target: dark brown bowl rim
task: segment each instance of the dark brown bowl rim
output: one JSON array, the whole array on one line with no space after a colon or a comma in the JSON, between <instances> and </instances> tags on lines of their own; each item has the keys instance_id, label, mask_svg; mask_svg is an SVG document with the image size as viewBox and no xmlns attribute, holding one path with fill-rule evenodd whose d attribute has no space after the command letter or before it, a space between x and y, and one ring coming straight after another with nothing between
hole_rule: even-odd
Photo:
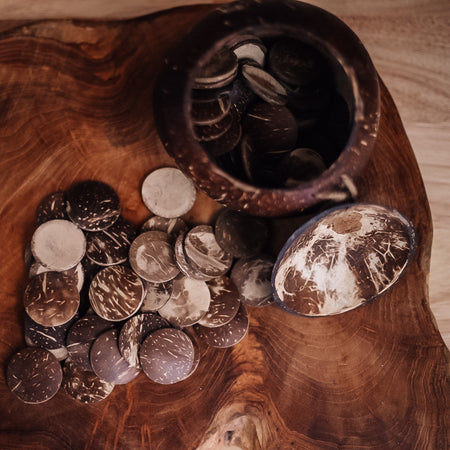
<instances>
[{"instance_id":1,"label":"dark brown bowl rim","mask_svg":"<svg viewBox=\"0 0 450 450\"><path fill-rule=\"evenodd\" d=\"M243 0L228 4L214 10L203 19L188 33L165 61L154 90L154 110L156 126L163 145L183 172L191 177L196 185L213 199L229 207L255 215L276 216L302 211L324 200L343 200L342 195L351 194L351 186L369 160L377 135L380 111L380 98L378 76L368 53L356 34L340 19L319 7L294 0L269 0L265 1ZM355 101L354 125L346 145L337 160L318 178L293 189L277 189L254 186L232 176L215 164L195 138L190 120L190 99L194 75L198 67L229 39L232 33L250 33L267 34L272 30L309 39L339 62L350 80Z\"/></svg>"}]
</instances>

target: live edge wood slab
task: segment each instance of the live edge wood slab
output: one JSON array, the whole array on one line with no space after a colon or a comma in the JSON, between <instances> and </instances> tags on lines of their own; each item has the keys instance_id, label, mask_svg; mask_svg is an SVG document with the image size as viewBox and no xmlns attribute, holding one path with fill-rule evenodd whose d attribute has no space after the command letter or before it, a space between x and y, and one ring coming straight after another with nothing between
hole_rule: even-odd
<instances>
[{"instance_id":1,"label":"live edge wood slab","mask_svg":"<svg viewBox=\"0 0 450 450\"><path fill-rule=\"evenodd\" d=\"M274 307L251 309L250 333L238 346L223 351L202 347L200 366L191 378L172 386L156 385L142 374L129 385L117 386L109 398L95 405L81 405L61 391L46 404L24 405L11 394L5 383L5 365L14 352L24 346L22 296L27 279L22 251L33 234L35 207L46 194L83 179L99 179L116 187L122 201L124 217L140 224L149 215L140 199L139 188L145 175L158 166L173 165L155 132L151 90L165 54L211 7L184 8L123 22L51 21L21 24L1 24L0 40L0 235L2 239L0 250L0 448L60 449L99 448L217 449L229 447L247 449L417 448L448 449L448 383L449 353L438 332L429 308L427 281L429 270L432 229L429 207L418 167L393 101L381 82L382 105L380 130L371 162L358 182L359 200L395 207L411 219L417 230L418 250L405 276L391 291L369 305L335 317L312 319L292 316ZM188 219L195 223L206 223L219 207L201 193Z\"/></svg>"}]
</instances>

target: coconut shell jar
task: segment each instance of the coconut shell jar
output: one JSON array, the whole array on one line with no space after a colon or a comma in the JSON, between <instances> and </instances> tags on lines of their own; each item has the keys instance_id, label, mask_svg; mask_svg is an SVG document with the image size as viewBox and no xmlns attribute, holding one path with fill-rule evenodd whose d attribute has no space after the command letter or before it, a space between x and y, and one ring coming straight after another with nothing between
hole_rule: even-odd
<instances>
[{"instance_id":1,"label":"coconut shell jar","mask_svg":"<svg viewBox=\"0 0 450 450\"><path fill-rule=\"evenodd\" d=\"M155 118L159 134L166 149L181 169L211 198L233 209L260 216L277 216L305 210L324 200L341 201L355 194L355 180L368 162L377 134L379 115L379 90L377 74L367 52L356 35L339 19L318 7L292 0L270 1L238 1L218 8L201 20L185 37L165 60L154 94Z\"/></svg>"}]
</instances>

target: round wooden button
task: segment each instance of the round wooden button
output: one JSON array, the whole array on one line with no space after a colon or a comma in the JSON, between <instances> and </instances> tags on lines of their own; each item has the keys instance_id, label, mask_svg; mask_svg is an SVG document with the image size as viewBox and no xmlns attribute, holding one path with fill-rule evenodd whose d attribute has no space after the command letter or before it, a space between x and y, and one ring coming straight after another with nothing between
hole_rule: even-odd
<instances>
[{"instance_id":1,"label":"round wooden button","mask_svg":"<svg viewBox=\"0 0 450 450\"><path fill-rule=\"evenodd\" d=\"M271 282L272 269L274 264L272 260L266 257L259 257L245 258L239 259L234 265L231 272L231 278L236 285L240 294L240 298L241 302L248 306L265 306L273 302Z\"/></svg>"},{"instance_id":2,"label":"round wooden button","mask_svg":"<svg viewBox=\"0 0 450 450\"><path fill-rule=\"evenodd\" d=\"M151 333L143 342L140 349L140 360L144 373L153 381L162 384L172 384L180 381L186 378L190 373L195 361L195 350L192 341L187 334L180 330L172 328L164 328Z\"/></svg>"},{"instance_id":3,"label":"round wooden button","mask_svg":"<svg viewBox=\"0 0 450 450\"><path fill-rule=\"evenodd\" d=\"M211 296L211 300L209 308L205 315L198 321L200 325L211 328L223 325L229 322L233 319L237 312L240 304L239 293L237 288L233 281L228 276L223 276L214 279L208 282L207 283Z\"/></svg>"},{"instance_id":4,"label":"round wooden button","mask_svg":"<svg viewBox=\"0 0 450 450\"><path fill-rule=\"evenodd\" d=\"M152 231L159 231L164 232L168 234L171 240L175 240L179 233L183 232L188 230L188 226L184 220L178 217L174 218L166 218L158 216L154 216L145 221L141 228L141 232Z\"/></svg>"},{"instance_id":5,"label":"round wooden button","mask_svg":"<svg viewBox=\"0 0 450 450\"><path fill-rule=\"evenodd\" d=\"M76 184L69 189L66 194L67 202L67 213L71 220L82 229L89 231L99 231L107 228L113 224L118 218L120 214L120 201L118 195L112 187L105 183L93 180L88 180Z\"/></svg>"},{"instance_id":6,"label":"round wooden button","mask_svg":"<svg viewBox=\"0 0 450 450\"><path fill-rule=\"evenodd\" d=\"M47 195L40 203L37 208L36 213L36 221L37 225L41 225L41 224L50 220L59 219L68 219L66 208L66 199L64 191L57 191Z\"/></svg>"},{"instance_id":7,"label":"round wooden button","mask_svg":"<svg viewBox=\"0 0 450 450\"><path fill-rule=\"evenodd\" d=\"M62 220L56 219L44 223L37 228L32 237L31 244L31 248L34 258L42 264L51 270L62 271L75 267L81 260L85 254L86 246L86 241L84 233L78 227L68 220Z\"/></svg>"},{"instance_id":8,"label":"round wooden button","mask_svg":"<svg viewBox=\"0 0 450 450\"><path fill-rule=\"evenodd\" d=\"M142 313L134 316L127 320L120 331L118 342L120 353L130 366L139 368L141 367L139 359L139 348L144 339L151 333L161 328L166 328L170 327L169 322L157 314L151 313Z\"/></svg>"},{"instance_id":9,"label":"round wooden button","mask_svg":"<svg viewBox=\"0 0 450 450\"><path fill-rule=\"evenodd\" d=\"M144 284L145 292L143 302L140 309L143 312L149 312L156 311L166 304L170 297L172 292L172 281L167 282L163 283L155 283L149 282L144 280Z\"/></svg>"},{"instance_id":10,"label":"round wooden button","mask_svg":"<svg viewBox=\"0 0 450 450\"><path fill-rule=\"evenodd\" d=\"M42 348L34 347L29 347L21 350L14 355L8 363L6 373L6 381L9 388L14 395L24 402L34 404L46 402L56 394L60 387L62 380L62 371L61 366L57 359L48 351Z\"/></svg>"},{"instance_id":11,"label":"round wooden button","mask_svg":"<svg viewBox=\"0 0 450 450\"><path fill-rule=\"evenodd\" d=\"M128 318L137 312L141 305L144 293L144 287L140 277L127 267L119 265L107 267L98 272L91 283L89 291L89 300L94 311L101 317L107 320L114 321L120 321Z\"/></svg>"},{"instance_id":12,"label":"round wooden button","mask_svg":"<svg viewBox=\"0 0 450 450\"><path fill-rule=\"evenodd\" d=\"M221 326L212 328L202 326L199 324L194 325L194 328L201 338L206 341L208 345L217 348L225 348L233 346L239 343L247 334L249 327L249 320L247 311L245 305L241 303L237 312L231 321Z\"/></svg>"},{"instance_id":13,"label":"round wooden button","mask_svg":"<svg viewBox=\"0 0 450 450\"><path fill-rule=\"evenodd\" d=\"M65 324L75 316L80 303L80 295L78 291L76 281L71 277L59 272L46 272L35 276L28 281L24 295L24 304L26 312L34 321L43 326L48 327L53 327Z\"/></svg>"},{"instance_id":14,"label":"round wooden button","mask_svg":"<svg viewBox=\"0 0 450 450\"><path fill-rule=\"evenodd\" d=\"M144 280L156 283L161 283L169 281L176 277L180 271L176 263L173 246L167 240L155 239L154 233L161 233L163 232L149 231L138 236L131 245L129 253L129 262L134 271Z\"/></svg>"},{"instance_id":15,"label":"round wooden button","mask_svg":"<svg viewBox=\"0 0 450 450\"><path fill-rule=\"evenodd\" d=\"M214 230L217 241L222 248L237 258L253 256L261 252L267 241L269 233L267 224L263 219L243 214L233 210L227 209L223 209L219 214L216 221Z\"/></svg>"},{"instance_id":16,"label":"round wooden button","mask_svg":"<svg viewBox=\"0 0 450 450\"><path fill-rule=\"evenodd\" d=\"M67 348L71 361L81 370L92 371L92 367L90 361L90 351L92 344L99 335L108 330L115 327L115 323L104 320L96 314L92 313L76 321L69 330L67 334L66 343Z\"/></svg>"},{"instance_id":17,"label":"round wooden button","mask_svg":"<svg viewBox=\"0 0 450 450\"><path fill-rule=\"evenodd\" d=\"M78 291L80 292L84 284L85 274L84 268L81 262L72 268L60 272L70 277L73 277L76 282ZM35 261L29 268L28 277L31 278L39 274L52 271L52 270L44 266L40 262Z\"/></svg>"},{"instance_id":18,"label":"round wooden button","mask_svg":"<svg viewBox=\"0 0 450 450\"><path fill-rule=\"evenodd\" d=\"M92 261L99 265L105 266L121 264L127 261L130 246L137 234L137 230L135 226L121 217L119 217L114 224L104 230L86 233L86 256Z\"/></svg>"},{"instance_id":19,"label":"round wooden button","mask_svg":"<svg viewBox=\"0 0 450 450\"><path fill-rule=\"evenodd\" d=\"M414 228L408 219L395 210L373 204L352 204L330 209L313 218L298 229L288 240L279 254L273 273L272 280L275 299L280 306L292 313L308 316L325 316L343 313L371 301L392 287L404 272L415 251L416 241Z\"/></svg>"},{"instance_id":20,"label":"round wooden button","mask_svg":"<svg viewBox=\"0 0 450 450\"><path fill-rule=\"evenodd\" d=\"M193 123L197 125L210 125L218 122L229 112L231 104L229 93L225 93L218 98L214 98L208 101L192 101L191 106L191 118Z\"/></svg>"},{"instance_id":21,"label":"round wooden button","mask_svg":"<svg viewBox=\"0 0 450 450\"><path fill-rule=\"evenodd\" d=\"M186 327L194 324L205 315L209 308L211 297L208 287L205 282L180 275L173 282L172 294L168 302L162 307L158 311L161 316L169 321L173 325L179 327Z\"/></svg>"},{"instance_id":22,"label":"round wooden button","mask_svg":"<svg viewBox=\"0 0 450 450\"><path fill-rule=\"evenodd\" d=\"M179 169L172 167L163 167L152 172L145 178L141 189L142 199L146 207L154 214L162 217L169 218L179 217L188 212L194 204L196 197L196 190L194 184Z\"/></svg>"},{"instance_id":23,"label":"round wooden button","mask_svg":"<svg viewBox=\"0 0 450 450\"><path fill-rule=\"evenodd\" d=\"M98 402L108 397L114 388L115 384L101 379L93 372L79 369L72 361L66 360L63 367L63 379L62 386L66 393L81 403L89 404Z\"/></svg>"},{"instance_id":24,"label":"round wooden button","mask_svg":"<svg viewBox=\"0 0 450 450\"><path fill-rule=\"evenodd\" d=\"M186 235L184 242L185 255L188 262L192 267L203 274L212 278L223 275L230 269L233 260L232 256L228 253L218 244L212 227L208 225L200 225L191 229Z\"/></svg>"},{"instance_id":25,"label":"round wooden button","mask_svg":"<svg viewBox=\"0 0 450 450\"><path fill-rule=\"evenodd\" d=\"M90 353L90 359L93 371L99 378L107 382L115 384L126 384L136 378L140 374L140 369L130 366L126 360L122 356L119 350L118 343L118 331L115 329L110 329L103 333L93 342Z\"/></svg>"}]
</instances>

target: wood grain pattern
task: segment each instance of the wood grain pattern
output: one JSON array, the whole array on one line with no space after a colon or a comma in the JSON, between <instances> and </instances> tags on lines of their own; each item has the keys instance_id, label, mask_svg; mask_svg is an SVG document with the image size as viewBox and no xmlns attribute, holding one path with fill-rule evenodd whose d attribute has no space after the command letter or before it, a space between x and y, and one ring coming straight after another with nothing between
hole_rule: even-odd
<instances>
[{"instance_id":1,"label":"wood grain pattern","mask_svg":"<svg viewBox=\"0 0 450 450\"><path fill-rule=\"evenodd\" d=\"M142 374L127 386L118 386L109 398L96 405L80 405L60 391L49 403L32 406L22 404L6 389L3 369L0 375L0 448L157 448L161 449L241 447L246 449L419 448L443 449L449 446L445 420L447 406L449 354L432 319L427 290L432 232L430 212L420 172L388 89L382 84L382 110L379 138L370 164L359 182L360 200L390 205L410 217L417 229L419 249L405 277L390 292L368 306L338 316L312 320L288 315L274 306L251 310L250 334L236 347L222 351L201 347L201 365L191 378L172 386L155 385ZM21 254L33 231L34 209L44 195L57 189L65 189L74 181L93 177L115 186L122 200L124 217L139 224L148 216L139 196L140 183L151 169L172 163L161 145L153 125L152 88L164 55L183 32L209 9L197 6L130 21L110 23L59 21L32 23L6 30L0 36L0 140L1 144L0 233L4 240L1 251L0 360L2 367L15 350L24 345L22 334L22 295L26 278ZM201 194L189 218L192 223L206 223L218 206Z\"/></svg>"}]
</instances>

